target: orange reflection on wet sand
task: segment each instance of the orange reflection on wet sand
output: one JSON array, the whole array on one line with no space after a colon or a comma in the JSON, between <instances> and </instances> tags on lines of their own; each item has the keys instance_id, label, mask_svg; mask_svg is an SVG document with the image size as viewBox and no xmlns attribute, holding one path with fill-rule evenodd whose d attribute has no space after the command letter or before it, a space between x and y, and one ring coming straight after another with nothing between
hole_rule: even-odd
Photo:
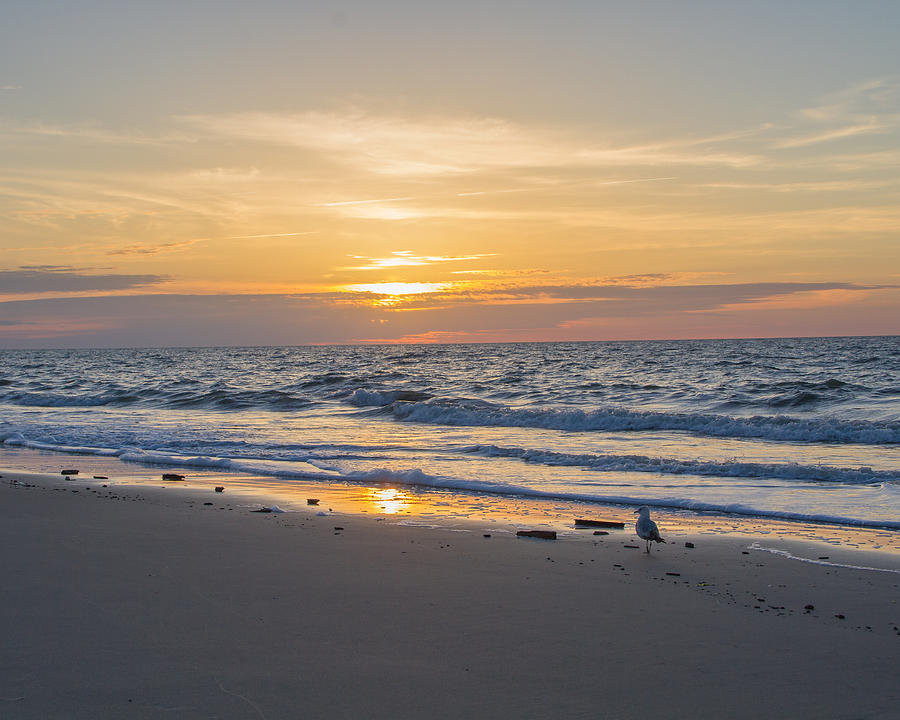
<instances>
[{"instance_id":1,"label":"orange reflection on wet sand","mask_svg":"<svg viewBox=\"0 0 900 720\"><path fill-rule=\"evenodd\" d=\"M411 506L412 497L406 492L397 488L386 487L384 488L367 488L368 499L375 507L376 511L386 514L397 514L405 510Z\"/></svg>"}]
</instances>

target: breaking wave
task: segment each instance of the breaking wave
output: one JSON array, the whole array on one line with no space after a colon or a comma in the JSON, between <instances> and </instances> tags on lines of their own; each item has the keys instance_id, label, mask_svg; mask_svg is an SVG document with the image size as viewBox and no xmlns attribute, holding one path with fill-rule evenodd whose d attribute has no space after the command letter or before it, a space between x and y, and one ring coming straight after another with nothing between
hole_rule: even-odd
<instances>
[{"instance_id":1,"label":"breaking wave","mask_svg":"<svg viewBox=\"0 0 900 720\"><path fill-rule=\"evenodd\" d=\"M525 427L580 432L597 431L614 432L637 431L680 431L716 437L755 438L778 441L833 443L881 444L900 443L900 421L885 422L828 418L803 418L785 415L740 417L713 414L642 411L612 408L591 410L543 408L511 408L483 401L441 399L418 402L396 401L389 406L390 413L401 421L458 426L484 426Z\"/></svg>"},{"instance_id":2,"label":"breaking wave","mask_svg":"<svg viewBox=\"0 0 900 720\"><path fill-rule=\"evenodd\" d=\"M468 447L463 451L488 457L504 457L521 459L526 462L555 466L572 466L607 472L643 472L663 474L689 475L742 478L772 478L813 482L832 482L849 484L900 483L900 471L874 470L868 467L844 468L821 465L805 465L794 463L765 463L734 461L722 462L699 460L690 460L634 455L594 454L571 454L540 450L529 450L521 448L506 448L490 445Z\"/></svg>"}]
</instances>

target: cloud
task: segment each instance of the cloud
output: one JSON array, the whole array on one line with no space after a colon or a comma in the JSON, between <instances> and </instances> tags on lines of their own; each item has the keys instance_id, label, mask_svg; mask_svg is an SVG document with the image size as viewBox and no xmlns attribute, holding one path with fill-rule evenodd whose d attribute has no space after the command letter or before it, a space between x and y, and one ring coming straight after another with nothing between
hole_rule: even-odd
<instances>
[{"instance_id":1,"label":"cloud","mask_svg":"<svg viewBox=\"0 0 900 720\"><path fill-rule=\"evenodd\" d=\"M835 128L810 135L791 138L775 143L776 148L791 148L807 146L861 135L884 132L889 126L881 122L868 122L859 124Z\"/></svg>"},{"instance_id":2,"label":"cloud","mask_svg":"<svg viewBox=\"0 0 900 720\"><path fill-rule=\"evenodd\" d=\"M319 207L330 207L356 205L395 202L415 200L415 197L406 196L404 197L398 197L378 199L374 199L354 200L320 203Z\"/></svg>"},{"instance_id":3,"label":"cloud","mask_svg":"<svg viewBox=\"0 0 900 720\"><path fill-rule=\"evenodd\" d=\"M867 80L824 96L819 105L805 108L800 111L800 115L819 122L840 121L849 116L865 113L874 114L885 112L896 112L898 96L900 98L900 76L886 76Z\"/></svg>"},{"instance_id":4,"label":"cloud","mask_svg":"<svg viewBox=\"0 0 900 720\"><path fill-rule=\"evenodd\" d=\"M391 306L397 311L458 307L476 305L480 307L506 305L563 305L571 307L559 311L564 316L579 317L595 315L632 317L673 313L705 311L775 300L805 293L824 293L838 291L847 293L889 289L894 286L869 286L838 282L771 282L716 284L659 284L670 277L664 274L647 274L612 279L603 283L588 283L524 285L508 284L485 288L465 286L453 287L424 295L409 295L394 299Z\"/></svg>"},{"instance_id":5,"label":"cloud","mask_svg":"<svg viewBox=\"0 0 900 720\"><path fill-rule=\"evenodd\" d=\"M805 182L714 182L697 184L696 187L732 190L747 190L780 193L849 193L880 189L898 184L896 180L879 180L848 179L844 180L811 181Z\"/></svg>"},{"instance_id":6,"label":"cloud","mask_svg":"<svg viewBox=\"0 0 900 720\"><path fill-rule=\"evenodd\" d=\"M466 270L461 270L451 271L450 274L455 275L463 275L485 277L507 277L526 276L540 274L549 274L551 270L543 269L517 269L511 270L489 269L470 269Z\"/></svg>"},{"instance_id":7,"label":"cloud","mask_svg":"<svg viewBox=\"0 0 900 720\"><path fill-rule=\"evenodd\" d=\"M442 216L451 216L459 218L475 217L482 211L467 209L452 201L458 198L476 198L524 193L543 193L546 201L549 187L556 191L569 190L585 192L595 188L608 186L676 180L677 176L605 180L594 179L562 182L558 181L552 182L544 181L531 186L512 189L482 190L478 191L433 193L423 196L405 196L385 198L335 201L316 204L316 207L335 208L336 212L347 217L369 219L394 220ZM418 201L431 203L431 206L420 204L410 204ZM396 203L405 203L402 207Z\"/></svg>"},{"instance_id":8,"label":"cloud","mask_svg":"<svg viewBox=\"0 0 900 720\"><path fill-rule=\"evenodd\" d=\"M166 278L156 275L136 275L114 274L98 275L74 271L69 268L45 266L35 269L22 268L17 270L0 271L0 295L44 293L127 290L163 282Z\"/></svg>"},{"instance_id":9,"label":"cloud","mask_svg":"<svg viewBox=\"0 0 900 720\"><path fill-rule=\"evenodd\" d=\"M164 252L172 252L185 250L200 241L196 239L187 240L156 244L138 244L109 250L105 253L108 255L153 255Z\"/></svg>"},{"instance_id":10,"label":"cloud","mask_svg":"<svg viewBox=\"0 0 900 720\"><path fill-rule=\"evenodd\" d=\"M802 109L795 115L803 127L803 132L774 143L774 147L782 149L800 148L860 136L885 133L895 130L900 126L900 114L897 110L900 99L900 78L886 77L860 83L822 98L821 104Z\"/></svg>"},{"instance_id":11,"label":"cloud","mask_svg":"<svg viewBox=\"0 0 900 720\"><path fill-rule=\"evenodd\" d=\"M99 333L115 329L115 324L101 320L97 321L80 321L76 319L61 320L54 317L38 317L24 321L0 321L0 342L7 338L33 343L37 341L51 341L76 337L83 339L87 338L96 337Z\"/></svg>"},{"instance_id":12,"label":"cloud","mask_svg":"<svg viewBox=\"0 0 900 720\"><path fill-rule=\"evenodd\" d=\"M66 139L104 145L143 145L160 146L195 142L197 138L182 132L154 134L140 132L116 130L100 124L87 124L66 126L41 123L36 123L10 128L8 130L18 135L35 137L44 139L53 138ZM14 86L5 89L19 89Z\"/></svg>"},{"instance_id":13,"label":"cloud","mask_svg":"<svg viewBox=\"0 0 900 720\"><path fill-rule=\"evenodd\" d=\"M265 238L286 237L312 235L319 234L321 231L304 231L302 232L275 233L235 236L231 236L225 239L256 239Z\"/></svg>"},{"instance_id":14,"label":"cloud","mask_svg":"<svg viewBox=\"0 0 900 720\"><path fill-rule=\"evenodd\" d=\"M25 265L19 266L18 270L33 271L60 272L78 271L78 269L72 266L48 265ZM93 268L81 268L80 271L84 272Z\"/></svg>"},{"instance_id":15,"label":"cloud","mask_svg":"<svg viewBox=\"0 0 900 720\"><path fill-rule=\"evenodd\" d=\"M728 141L719 137L678 139L650 144L618 145L579 138L561 130L520 124L506 119L493 117L409 117L377 115L357 110L343 112L251 113L182 116L177 119L203 135L300 148L325 154L335 160L376 174L411 177L456 174L499 169L681 165L747 167L759 163L759 157L732 149L716 150L712 146Z\"/></svg>"},{"instance_id":16,"label":"cloud","mask_svg":"<svg viewBox=\"0 0 900 720\"><path fill-rule=\"evenodd\" d=\"M537 284L521 287L498 287L482 291L461 288L414 296L392 297L391 304L379 303L380 294L336 291L266 295L181 295L167 294L81 297L0 302L0 316L6 324L0 338L3 347L70 346L284 345L289 344L444 339L470 340L601 339L605 337L634 337L644 333L664 337L759 336L765 326L738 322L758 314L768 322L782 310L803 314L793 318L795 324L811 318L824 328L831 313L840 309L845 324L833 327L833 333L851 334L854 327L881 334L897 332L897 286L868 286L836 282L806 283L779 282L694 285Z\"/></svg>"}]
</instances>

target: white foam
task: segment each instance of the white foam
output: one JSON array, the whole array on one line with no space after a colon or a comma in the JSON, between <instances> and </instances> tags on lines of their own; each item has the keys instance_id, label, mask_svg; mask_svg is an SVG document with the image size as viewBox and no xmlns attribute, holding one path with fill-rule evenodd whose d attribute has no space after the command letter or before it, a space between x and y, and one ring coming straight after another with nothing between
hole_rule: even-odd
<instances>
[{"instance_id":1,"label":"white foam","mask_svg":"<svg viewBox=\"0 0 900 720\"><path fill-rule=\"evenodd\" d=\"M118 449L89 447L34 441L26 439L19 433L12 433L8 436L0 436L0 444L26 448L30 449L80 455L87 455L111 457L119 456L123 451Z\"/></svg>"},{"instance_id":2,"label":"white foam","mask_svg":"<svg viewBox=\"0 0 900 720\"><path fill-rule=\"evenodd\" d=\"M376 407L389 405L398 401L415 401L424 400L432 396L428 394L420 391L401 390L379 391L368 390L363 388L356 388L347 399L352 404L361 407Z\"/></svg>"},{"instance_id":3,"label":"white foam","mask_svg":"<svg viewBox=\"0 0 900 720\"><path fill-rule=\"evenodd\" d=\"M404 421L460 426L528 427L569 431L626 431L671 430L719 437L758 438L780 441L840 443L883 444L900 442L900 422L892 421L880 422L827 418L809 419L780 415L770 416L736 417L712 414L635 411L613 408L595 410L510 408L490 403L476 403L457 401L434 400L422 402L396 402L391 405L392 416Z\"/></svg>"},{"instance_id":4,"label":"white foam","mask_svg":"<svg viewBox=\"0 0 900 720\"><path fill-rule=\"evenodd\" d=\"M795 463L766 463L733 461L723 462L679 459L633 455L595 454L571 454L519 448L505 448L491 445L464 447L464 452L487 456L518 458L526 462L557 466L577 466L596 470L622 472L645 472L680 475L684 474L725 477L773 478L819 482L839 482L851 484L865 484L889 482L900 482L900 472L890 471L876 471L869 467L845 468L821 465L803 465Z\"/></svg>"},{"instance_id":5,"label":"white foam","mask_svg":"<svg viewBox=\"0 0 900 720\"><path fill-rule=\"evenodd\" d=\"M787 551L774 548L760 546L758 543L754 542L747 548L750 550L766 552L793 560L811 564L867 571L882 572L900 574L900 570L896 569L875 567L841 563L837 563L822 559L807 558L795 555Z\"/></svg>"}]
</instances>

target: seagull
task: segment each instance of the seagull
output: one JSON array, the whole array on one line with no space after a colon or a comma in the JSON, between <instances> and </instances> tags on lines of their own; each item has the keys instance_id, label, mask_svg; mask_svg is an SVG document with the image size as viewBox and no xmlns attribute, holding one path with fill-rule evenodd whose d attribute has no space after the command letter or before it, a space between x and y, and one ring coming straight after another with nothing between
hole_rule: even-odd
<instances>
[{"instance_id":1,"label":"seagull","mask_svg":"<svg viewBox=\"0 0 900 720\"><path fill-rule=\"evenodd\" d=\"M643 506L634 512L639 515L635 525L635 529L638 536L647 541L646 551L649 555L650 551L651 542L667 543L660 535L658 527L654 521L650 519L650 510L647 506Z\"/></svg>"}]
</instances>

